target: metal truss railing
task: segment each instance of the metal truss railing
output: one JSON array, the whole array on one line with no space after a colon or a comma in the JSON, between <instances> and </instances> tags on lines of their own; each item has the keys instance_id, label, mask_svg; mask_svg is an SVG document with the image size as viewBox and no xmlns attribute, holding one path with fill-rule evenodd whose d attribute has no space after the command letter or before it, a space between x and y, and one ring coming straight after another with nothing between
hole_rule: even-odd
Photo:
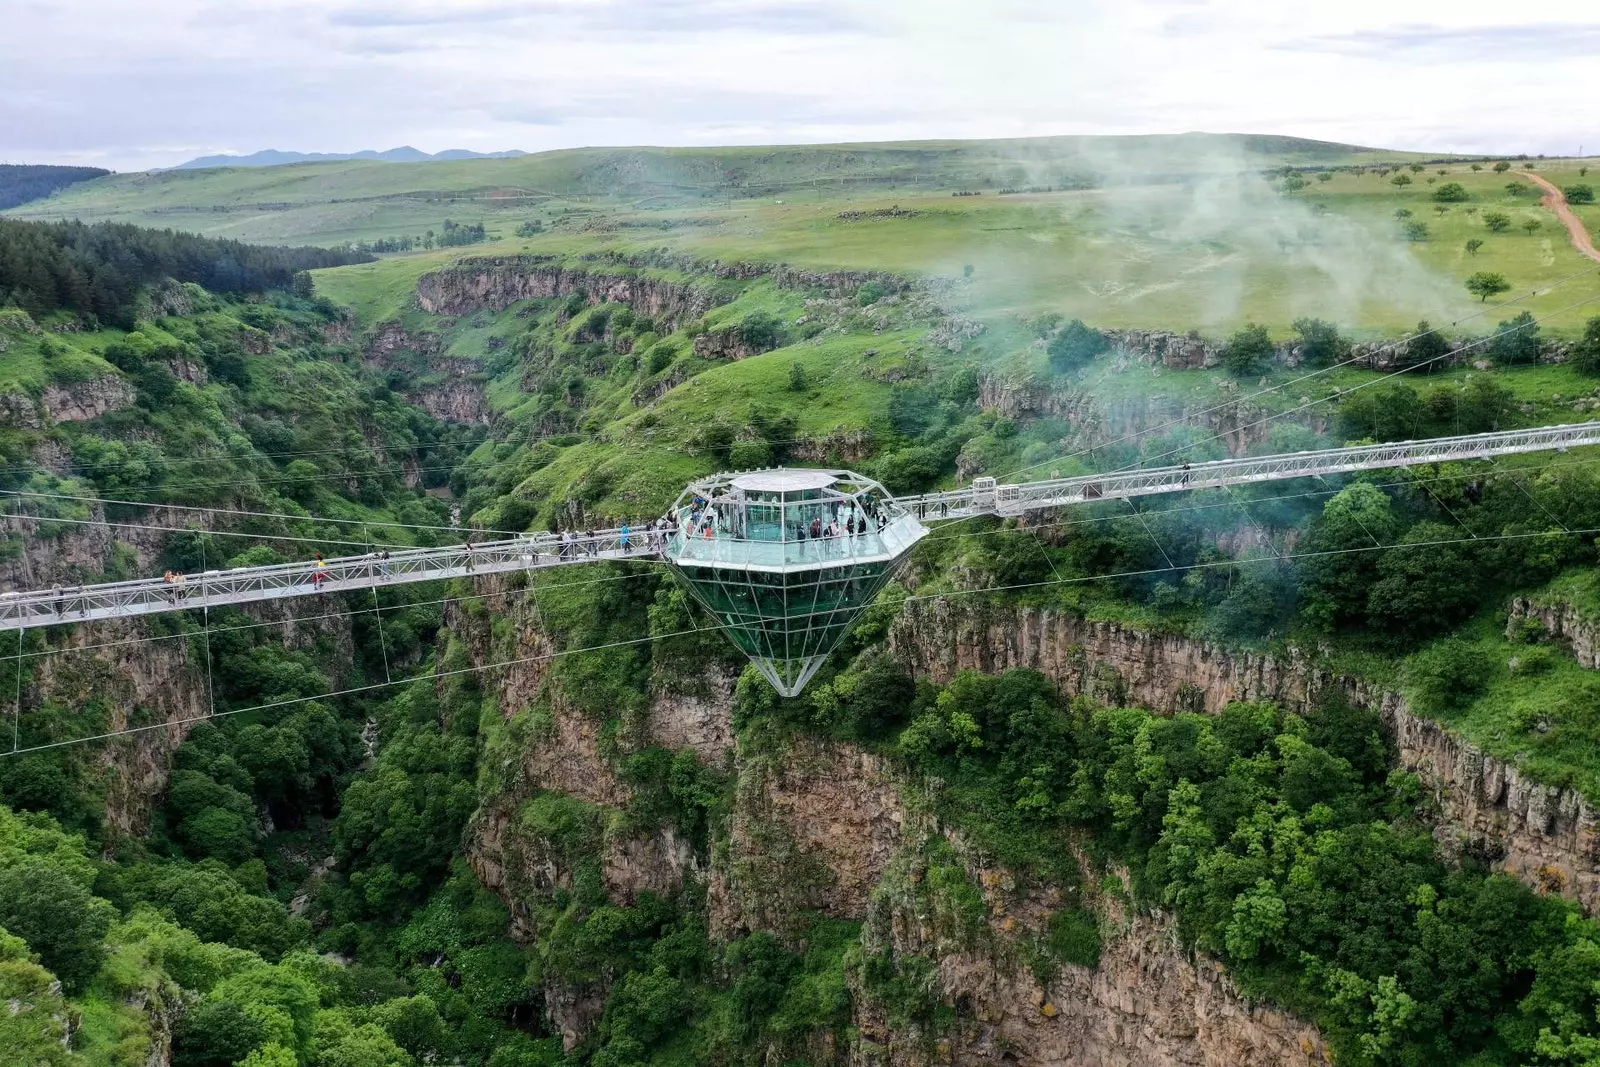
<instances>
[{"instance_id":1,"label":"metal truss railing","mask_svg":"<svg viewBox=\"0 0 1600 1067\"><path fill-rule=\"evenodd\" d=\"M1263 456L1043 480L1016 484L997 484L991 479L979 479L963 489L899 498L901 504L925 522L968 517L980 514L1015 515L1030 511L1105 500L1122 499L1195 489L1228 487L1268 481L1466 460L1600 444L1600 421L1580 424Z\"/></svg>"},{"instance_id":2,"label":"metal truss railing","mask_svg":"<svg viewBox=\"0 0 1600 1067\"><path fill-rule=\"evenodd\" d=\"M573 536L569 542L548 534L475 544L394 551L387 560L375 554L190 574L174 582L156 578L0 594L0 632L70 622L121 618L410 583L550 568L597 561L654 558L667 554L669 531L631 530L626 545L620 528ZM1315 476L1600 445L1600 421L1583 424L1275 455L1008 484L981 478L964 489L897 498L908 514L927 523L982 514L1010 515L1089 502Z\"/></svg>"},{"instance_id":3,"label":"metal truss railing","mask_svg":"<svg viewBox=\"0 0 1600 1067\"><path fill-rule=\"evenodd\" d=\"M443 547L393 551L386 560L376 553L316 561L210 571L180 577L175 581L155 578L0 594L0 631L68 622L124 618L167 612L366 589L376 587L563 566L603 560L641 559L656 556L663 539L645 530L630 531L625 545L620 528L573 536L568 543L553 534Z\"/></svg>"}]
</instances>

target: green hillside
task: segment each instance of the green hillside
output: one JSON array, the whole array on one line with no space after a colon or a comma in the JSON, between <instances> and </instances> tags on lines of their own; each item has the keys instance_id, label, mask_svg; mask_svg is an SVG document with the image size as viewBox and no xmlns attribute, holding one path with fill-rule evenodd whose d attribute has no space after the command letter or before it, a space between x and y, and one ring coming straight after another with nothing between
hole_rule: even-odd
<instances>
[{"instance_id":1,"label":"green hillside","mask_svg":"<svg viewBox=\"0 0 1600 1067\"><path fill-rule=\"evenodd\" d=\"M871 190L940 190L1077 185L1106 180L1121 182L1278 166L1330 166L1410 159L1415 155L1285 137L1188 134L1144 137L1081 137L831 145L710 148L598 148L547 152L513 159L413 164L374 162L311 163L268 168L225 168L116 175L20 208L19 217L127 221L260 241L296 239L325 243L377 237L437 225L445 215L466 220L502 221L555 202L617 198L620 205L650 208L800 191L833 197Z\"/></svg>"}]
</instances>

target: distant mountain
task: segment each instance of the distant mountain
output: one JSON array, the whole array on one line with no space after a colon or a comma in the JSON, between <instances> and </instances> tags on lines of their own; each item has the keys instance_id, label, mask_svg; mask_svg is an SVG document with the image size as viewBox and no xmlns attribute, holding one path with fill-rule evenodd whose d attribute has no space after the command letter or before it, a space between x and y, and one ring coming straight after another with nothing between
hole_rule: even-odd
<instances>
[{"instance_id":1,"label":"distant mountain","mask_svg":"<svg viewBox=\"0 0 1600 1067\"><path fill-rule=\"evenodd\" d=\"M268 149L245 155L216 155L200 157L190 160L170 169L195 169L225 167L267 167L298 163L359 160L372 160L390 162L420 162L519 157L528 154L520 150L484 153L461 149L449 149L431 155L409 146L402 146L383 151L366 150L350 153L306 153Z\"/></svg>"}]
</instances>

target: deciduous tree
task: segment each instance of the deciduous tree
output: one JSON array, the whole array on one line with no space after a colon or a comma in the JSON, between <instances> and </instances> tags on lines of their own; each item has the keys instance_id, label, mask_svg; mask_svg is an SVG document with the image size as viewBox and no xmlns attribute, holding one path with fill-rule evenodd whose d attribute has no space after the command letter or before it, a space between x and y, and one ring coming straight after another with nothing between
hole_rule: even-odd
<instances>
[{"instance_id":1,"label":"deciduous tree","mask_svg":"<svg viewBox=\"0 0 1600 1067\"><path fill-rule=\"evenodd\" d=\"M1503 274L1496 272L1476 272L1466 280L1465 285L1469 293L1479 296L1481 301L1485 302L1490 297L1510 290L1510 285Z\"/></svg>"}]
</instances>

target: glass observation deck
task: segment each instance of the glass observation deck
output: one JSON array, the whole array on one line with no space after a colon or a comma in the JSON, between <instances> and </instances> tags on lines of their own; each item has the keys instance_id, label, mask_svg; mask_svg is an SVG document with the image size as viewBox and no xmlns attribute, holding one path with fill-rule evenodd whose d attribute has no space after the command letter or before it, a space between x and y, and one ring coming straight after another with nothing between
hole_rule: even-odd
<instances>
[{"instance_id":1,"label":"glass observation deck","mask_svg":"<svg viewBox=\"0 0 1600 1067\"><path fill-rule=\"evenodd\" d=\"M928 531L877 483L848 471L779 469L711 477L687 488L667 517L675 526L668 539L666 557L692 593L783 696L796 696L834 649L858 615L875 598L911 549Z\"/></svg>"}]
</instances>

